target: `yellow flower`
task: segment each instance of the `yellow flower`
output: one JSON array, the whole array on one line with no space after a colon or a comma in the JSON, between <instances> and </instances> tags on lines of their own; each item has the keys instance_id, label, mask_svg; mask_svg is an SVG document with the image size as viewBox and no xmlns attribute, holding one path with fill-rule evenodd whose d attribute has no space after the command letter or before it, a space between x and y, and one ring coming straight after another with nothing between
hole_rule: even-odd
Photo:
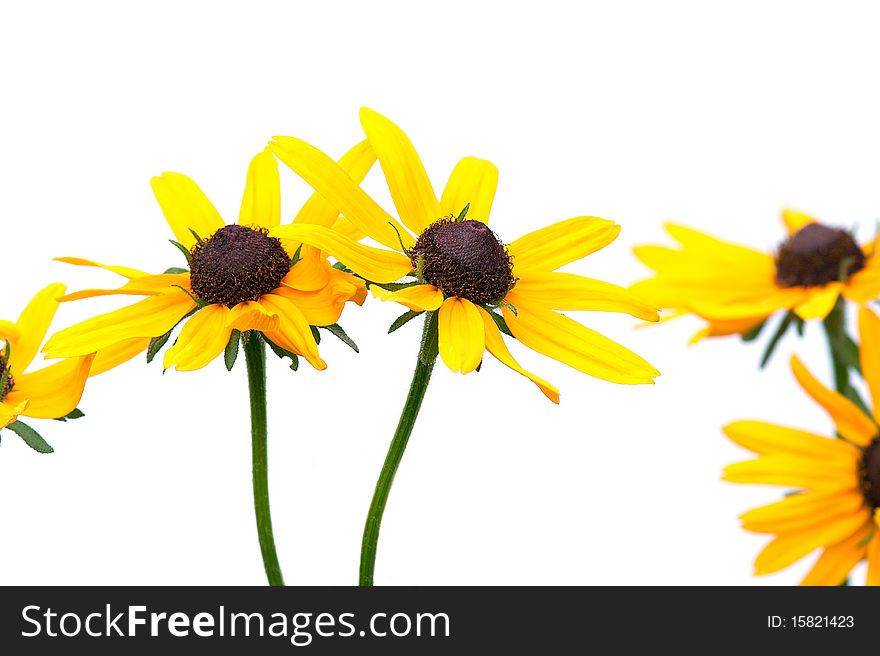
<instances>
[{"instance_id":1,"label":"yellow flower","mask_svg":"<svg viewBox=\"0 0 880 656\"><path fill-rule=\"evenodd\" d=\"M613 242L621 228L612 222L594 217L576 217L526 235L504 246L487 226L498 178L497 169L488 161L471 157L463 158L454 169L439 201L411 141L395 124L372 110L363 108L360 120L380 163L402 224L389 215L326 155L301 140L278 136L270 146L274 153L335 206L350 224L347 235L356 238L366 235L393 251L362 245L324 226L284 226L271 232L284 240L307 243L332 255L372 283L373 293L382 300L397 301L414 312L438 311L439 353L445 364L454 371L469 373L479 366L486 350L513 370L529 378L552 400L558 403L558 389L523 368L513 359L501 335L506 330L527 346L593 376L618 383L651 383L658 372L639 356L556 311L561 310L590 310L624 312L652 322L658 319L655 308L618 286L556 270ZM416 277L404 285L387 285L412 273Z\"/></svg>"},{"instance_id":2,"label":"yellow flower","mask_svg":"<svg viewBox=\"0 0 880 656\"><path fill-rule=\"evenodd\" d=\"M802 583L806 585L839 585L846 579L851 569L863 559L868 560L867 585L880 585L880 436L877 423L880 419L880 319L870 310L862 307L859 319L861 339L861 366L871 395L873 412L868 416L850 400L820 384L795 356L792 360L794 375L805 391L828 412L835 424L839 438L827 438L807 432L755 421L739 421L726 426L725 433L736 443L758 454L759 458L729 466L724 471L723 479L733 482L793 486L798 490L780 501L746 512L741 518L745 530L776 535L758 556L755 563L756 574L767 574L783 569L817 549L823 549L819 559Z\"/></svg>"},{"instance_id":3,"label":"yellow flower","mask_svg":"<svg viewBox=\"0 0 880 656\"><path fill-rule=\"evenodd\" d=\"M666 230L682 247L642 246L635 248L635 255L656 273L654 277L638 283L630 288L661 307L675 310L678 314L693 313L708 321L708 326L696 338L749 332L779 310L792 311L803 320L824 319L834 307L840 296L861 304L880 296L880 258L873 257L874 244L859 248L849 231L828 227L807 214L786 209L782 216L789 235L773 255L723 241L694 230L676 225L667 225Z\"/></svg>"},{"instance_id":4,"label":"yellow flower","mask_svg":"<svg viewBox=\"0 0 880 656\"><path fill-rule=\"evenodd\" d=\"M0 340L6 342L0 356L0 428L5 428L22 416L45 419L63 418L75 409L81 398L94 357L94 353L64 360L33 372L26 372L37 354L59 305L57 298L66 291L64 285L56 283L46 287L35 296L21 314L17 322L0 321Z\"/></svg>"},{"instance_id":5,"label":"yellow flower","mask_svg":"<svg viewBox=\"0 0 880 656\"><path fill-rule=\"evenodd\" d=\"M187 256L189 269L154 275L126 267L108 266L79 258L58 258L69 264L100 267L130 279L119 289L89 289L61 298L66 301L109 294L147 296L144 300L75 325L54 335L44 347L50 357L70 357L110 347L117 353L109 367L144 351L151 338L164 339L178 324L183 323L178 339L164 355L164 367L186 371L203 367L224 351L234 331L260 331L277 352L304 356L316 369L325 369L311 326L333 326L347 301L364 302L366 291L362 280L332 267L316 248L289 251L267 232L279 225L281 215L279 174L276 160L267 148L250 162L238 224L226 225L218 212L190 177L171 172L152 179L151 186L178 244ZM334 224L339 213L315 193L296 216L294 223ZM340 166L357 179L362 179L376 159L366 141L354 147L340 160Z\"/></svg>"}]
</instances>

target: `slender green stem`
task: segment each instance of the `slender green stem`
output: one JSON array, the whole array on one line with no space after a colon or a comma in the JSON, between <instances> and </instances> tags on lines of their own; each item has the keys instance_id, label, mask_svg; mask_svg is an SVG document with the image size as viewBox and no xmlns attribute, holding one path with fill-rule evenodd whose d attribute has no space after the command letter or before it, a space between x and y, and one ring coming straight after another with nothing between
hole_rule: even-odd
<instances>
[{"instance_id":1,"label":"slender green stem","mask_svg":"<svg viewBox=\"0 0 880 656\"><path fill-rule=\"evenodd\" d=\"M368 514L364 530L361 553L359 585L364 586L372 586L379 533L385 507L392 484L417 418L428 387L438 352L437 312L431 312L426 315L421 344L412 381L401 415L378 480Z\"/></svg>"},{"instance_id":2,"label":"slender green stem","mask_svg":"<svg viewBox=\"0 0 880 656\"><path fill-rule=\"evenodd\" d=\"M269 584L273 586L283 586L284 582L275 547L270 510L268 483L266 374L265 366L266 360L264 343L260 335L254 332L250 332L244 335L244 350L247 368L250 397L252 444L252 461L254 505L259 542L265 569Z\"/></svg>"}]
</instances>

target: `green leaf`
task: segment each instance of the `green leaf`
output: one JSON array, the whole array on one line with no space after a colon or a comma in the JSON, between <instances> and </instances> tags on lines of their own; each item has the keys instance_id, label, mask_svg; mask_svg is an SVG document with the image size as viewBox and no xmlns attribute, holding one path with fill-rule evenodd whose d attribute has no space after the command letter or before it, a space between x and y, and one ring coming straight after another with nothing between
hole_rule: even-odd
<instances>
[{"instance_id":1,"label":"green leaf","mask_svg":"<svg viewBox=\"0 0 880 656\"><path fill-rule=\"evenodd\" d=\"M190 263L191 255L190 251L184 246L180 243L174 240L169 240L171 244L175 246L181 253L183 253L185 257L188 264Z\"/></svg>"},{"instance_id":2,"label":"green leaf","mask_svg":"<svg viewBox=\"0 0 880 656\"><path fill-rule=\"evenodd\" d=\"M291 269L301 258L301 253L303 245L304 244L300 244L291 258L290 265Z\"/></svg>"},{"instance_id":3,"label":"green leaf","mask_svg":"<svg viewBox=\"0 0 880 656\"><path fill-rule=\"evenodd\" d=\"M409 310L398 317L391 325L388 330L389 334L397 330L414 318L422 314L422 311Z\"/></svg>"},{"instance_id":4,"label":"green leaf","mask_svg":"<svg viewBox=\"0 0 880 656\"><path fill-rule=\"evenodd\" d=\"M69 419L73 420L84 417L86 415L82 411L76 408L66 415L65 416L56 418L57 421L65 422Z\"/></svg>"},{"instance_id":5,"label":"green leaf","mask_svg":"<svg viewBox=\"0 0 880 656\"><path fill-rule=\"evenodd\" d=\"M464 221L467 214L469 210L470 204L469 202L461 211L455 220L456 222Z\"/></svg>"},{"instance_id":6,"label":"green leaf","mask_svg":"<svg viewBox=\"0 0 880 656\"><path fill-rule=\"evenodd\" d=\"M767 365L781 339L793 321L794 313L789 311L785 314L776 331L769 341L760 361L759 368L762 369Z\"/></svg>"},{"instance_id":7,"label":"green leaf","mask_svg":"<svg viewBox=\"0 0 880 656\"><path fill-rule=\"evenodd\" d=\"M337 262L332 265L332 268L342 271L346 273L353 274L354 272L341 262Z\"/></svg>"},{"instance_id":8,"label":"green leaf","mask_svg":"<svg viewBox=\"0 0 880 656\"><path fill-rule=\"evenodd\" d=\"M316 343L317 344L319 345L321 341L321 337L319 332L317 328L314 326L310 326L311 332Z\"/></svg>"},{"instance_id":9,"label":"green leaf","mask_svg":"<svg viewBox=\"0 0 880 656\"><path fill-rule=\"evenodd\" d=\"M747 343L755 340L760 334L768 322L765 320L756 326L747 331L740 334L740 337L742 341Z\"/></svg>"},{"instance_id":10,"label":"green leaf","mask_svg":"<svg viewBox=\"0 0 880 656\"><path fill-rule=\"evenodd\" d=\"M861 374L861 366L859 346L855 342L849 335L844 335L841 341L835 344L835 351L837 356L843 364Z\"/></svg>"},{"instance_id":11,"label":"green leaf","mask_svg":"<svg viewBox=\"0 0 880 656\"><path fill-rule=\"evenodd\" d=\"M799 337L803 337L805 328L805 321L799 316L795 315L795 320L796 330Z\"/></svg>"},{"instance_id":12,"label":"green leaf","mask_svg":"<svg viewBox=\"0 0 880 656\"><path fill-rule=\"evenodd\" d=\"M500 331L504 334L510 337L514 337L508 326L504 317L488 309L488 313L495 322Z\"/></svg>"},{"instance_id":13,"label":"green leaf","mask_svg":"<svg viewBox=\"0 0 880 656\"><path fill-rule=\"evenodd\" d=\"M342 327L337 324L332 324L327 326L320 326L325 330L326 330L335 336L341 341L357 353L359 353L359 349L357 345L347 334Z\"/></svg>"},{"instance_id":14,"label":"green leaf","mask_svg":"<svg viewBox=\"0 0 880 656\"><path fill-rule=\"evenodd\" d=\"M273 342L261 334L263 339L273 352L280 358L288 357L291 360L290 369L294 371L298 371L299 361L298 355L284 349Z\"/></svg>"},{"instance_id":15,"label":"green leaf","mask_svg":"<svg viewBox=\"0 0 880 656\"><path fill-rule=\"evenodd\" d=\"M183 274L188 272L188 269L177 267L171 267L166 269L164 273L167 274Z\"/></svg>"},{"instance_id":16,"label":"green leaf","mask_svg":"<svg viewBox=\"0 0 880 656\"><path fill-rule=\"evenodd\" d=\"M6 426L11 430L21 437L28 446L38 452L44 454L53 453L54 449L47 443L37 431L20 421L17 420Z\"/></svg>"},{"instance_id":17,"label":"green leaf","mask_svg":"<svg viewBox=\"0 0 880 656\"><path fill-rule=\"evenodd\" d=\"M149 343L146 352L147 364L151 363L160 350L162 349L169 339L173 330L173 328L161 336L152 338Z\"/></svg>"},{"instance_id":18,"label":"green leaf","mask_svg":"<svg viewBox=\"0 0 880 656\"><path fill-rule=\"evenodd\" d=\"M240 339L241 333L238 329L233 329L229 340L224 351L224 359L225 365L228 371L231 371L236 361L239 351Z\"/></svg>"}]
</instances>

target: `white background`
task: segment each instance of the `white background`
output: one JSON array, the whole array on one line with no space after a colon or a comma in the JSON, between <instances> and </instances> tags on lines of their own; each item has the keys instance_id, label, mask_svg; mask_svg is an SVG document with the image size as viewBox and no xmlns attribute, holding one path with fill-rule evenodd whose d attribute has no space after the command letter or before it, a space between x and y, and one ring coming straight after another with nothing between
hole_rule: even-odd
<instances>
[{"instance_id":1,"label":"white background","mask_svg":"<svg viewBox=\"0 0 880 656\"><path fill-rule=\"evenodd\" d=\"M53 256L74 255L156 271L181 263L148 184L150 176L171 169L194 177L229 222L236 220L248 160L274 134L295 134L337 156L361 137L357 109L366 104L394 119L412 137L438 190L459 156L475 155L493 160L502 171L492 226L507 241L545 224L584 213L610 218L624 226L619 242L570 269L623 285L647 273L630 254L632 244L663 241L662 222L671 219L768 250L783 239L777 213L788 204L869 235L880 212L880 96L876 82L880 48L872 3L831 2L402 3L151 2L4 3L0 23L0 206L3 290L0 316L14 319L34 291L57 279L75 288L117 284L114 275L50 262ZM635 331L631 318L585 314L578 318L645 356L664 373L655 387L625 387L597 381L514 344L517 357L562 389L562 405L551 405L531 384L488 358L481 373L462 377L439 366L388 504L380 542L376 582L390 584L790 584L800 580L808 562L759 581L751 576L751 562L765 539L739 530L737 513L779 497L779 490L721 483L721 468L747 455L724 439L719 426L738 418L760 418L826 432L830 422L794 384L785 360L794 347L825 381L830 377L818 325L800 342L788 339L767 371L756 372L761 347L728 339L686 348L695 320ZM139 359L92 381L81 404L88 418L70 423L34 422L57 451L41 457L5 430L0 451L0 581L4 584L261 584L264 580L252 514L246 382L242 363L229 375L219 361L196 373L167 372ZM418 338L416 323L388 337L384 335L400 307L371 302L347 312L342 322L363 350L359 357L328 336L322 346L329 370L292 372L270 359L270 476L277 545L290 584L355 584L363 519L409 380ZM56 328L120 304L120 299L99 299L62 307ZM289 221L308 192L292 175L284 177L284 215ZM377 168L365 186L391 209Z\"/></svg>"}]
</instances>

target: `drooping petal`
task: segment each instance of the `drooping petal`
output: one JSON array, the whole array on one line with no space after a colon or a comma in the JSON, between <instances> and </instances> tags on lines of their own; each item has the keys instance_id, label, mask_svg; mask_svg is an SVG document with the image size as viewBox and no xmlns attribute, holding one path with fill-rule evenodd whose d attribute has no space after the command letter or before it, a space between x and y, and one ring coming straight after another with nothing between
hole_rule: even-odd
<instances>
[{"instance_id":1,"label":"drooping petal","mask_svg":"<svg viewBox=\"0 0 880 656\"><path fill-rule=\"evenodd\" d=\"M808 586L839 586L845 581L851 571L865 556L865 541L868 537L872 528L870 523L866 523L862 528L840 542L826 547L806 577L801 581L801 585Z\"/></svg>"},{"instance_id":2,"label":"drooping petal","mask_svg":"<svg viewBox=\"0 0 880 656\"><path fill-rule=\"evenodd\" d=\"M839 433L848 440L860 446L867 446L878 432L877 425L869 418L850 400L824 386L811 374L797 357L793 355L791 359L791 367L796 379L807 394L826 410L834 422Z\"/></svg>"},{"instance_id":3,"label":"drooping petal","mask_svg":"<svg viewBox=\"0 0 880 656\"><path fill-rule=\"evenodd\" d=\"M312 245L334 257L360 275L371 281L382 283L391 283L411 272L412 264L409 258L397 252L367 246L353 242L325 227L315 225L294 224L277 227L271 234L283 240L287 239Z\"/></svg>"},{"instance_id":4,"label":"drooping petal","mask_svg":"<svg viewBox=\"0 0 880 656\"><path fill-rule=\"evenodd\" d=\"M218 212L194 181L183 174L168 172L150 179L154 194L177 241L187 248L191 248L196 242L191 230L196 232L202 239L207 239L225 224Z\"/></svg>"},{"instance_id":5,"label":"drooping petal","mask_svg":"<svg viewBox=\"0 0 880 656\"><path fill-rule=\"evenodd\" d=\"M4 400L11 405L28 402L27 410L22 413L30 417L48 419L64 417L76 408L81 398L94 354L67 359L34 372L16 376L14 387Z\"/></svg>"},{"instance_id":6,"label":"drooping petal","mask_svg":"<svg viewBox=\"0 0 880 656\"><path fill-rule=\"evenodd\" d=\"M866 307L862 307L859 311L860 360L862 373L870 394L874 420L880 423L880 320L874 312Z\"/></svg>"},{"instance_id":7,"label":"drooping petal","mask_svg":"<svg viewBox=\"0 0 880 656\"><path fill-rule=\"evenodd\" d=\"M791 235L797 232L808 224L816 221L816 219L810 215L800 211L788 208L782 210L782 220L785 225L789 235Z\"/></svg>"},{"instance_id":8,"label":"drooping petal","mask_svg":"<svg viewBox=\"0 0 880 656\"><path fill-rule=\"evenodd\" d=\"M372 294L380 300L397 302L414 311L435 311L444 303L443 293L435 286L428 284L420 284L394 291L388 291L376 285L371 286Z\"/></svg>"},{"instance_id":9,"label":"drooping petal","mask_svg":"<svg viewBox=\"0 0 880 656\"><path fill-rule=\"evenodd\" d=\"M848 281L843 290L844 296L855 303L863 304L874 300L880 297L880 255L874 254L869 257L866 262L865 267L851 276Z\"/></svg>"},{"instance_id":10,"label":"drooping petal","mask_svg":"<svg viewBox=\"0 0 880 656\"><path fill-rule=\"evenodd\" d=\"M554 272L549 273L529 272L518 280L515 287L517 294L541 303L555 310L575 310L617 312L623 312L644 320L654 322L659 321L659 315L656 308L636 295L621 287L608 283L573 274Z\"/></svg>"},{"instance_id":11,"label":"drooping petal","mask_svg":"<svg viewBox=\"0 0 880 656\"><path fill-rule=\"evenodd\" d=\"M18 339L10 342L12 347L9 359L9 366L17 375L24 372L36 356L59 306L58 298L65 292L66 287L58 282L49 285L36 294L21 313L16 323L19 334Z\"/></svg>"},{"instance_id":12,"label":"drooping petal","mask_svg":"<svg viewBox=\"0 0 880 656\"><path fill-rule=\"evenodd\" d=\"M415 241L411 235L362 190L340 166L322 152L303 141L289 137L276 137L270 147L276 156L309 184L341 213L363 232L387 247L397 250L401 250L401 242L406 249L412 247Z\"/></svg>"},{"instance_id":13,"label":"drooping petal","mask_svg":"<svg viewBox=\"0 0 880 656\"><path fill-rule=\"evenodd\" d=\"M843 459L850 462L858 457L858 451L847 443L840 440L827 438L803 431L758 421L736 421L725 426L723 431L732 441L747 449L759 454L785 453L799 456L816 458L817 460L832 459Z\"/></svg>"},{"instance_id":14,"label":"drooping petal","mask_svg":"<svg viewBox=\"0 0 880 656\"><path fill-rule=\"evenodd\" d=\"M624 347L576 322L537 303L530 302L511 291L505 299L518 310L515 314L508 306L502 309L505 320L514 336L527 346L552 358L560 361L584 373L607 381L625 384L651 384L659 372L642 358Z\"/></svg>"},{"instance_id":15,"label":"drooping petal","mask_svg":"<svg viewBox=\"0 0 880 656\"><path fill-rule=\"evenodd\" d=\"M485 336L484 325L478 307L466 299L454 297L445 300L438 312L438 337L439 353L444 363L454 372L470 373L481 363L485 348Z\"/></svg>"},{"instance_id":16,"label":"drooping petal","mask_svg":"<svg viewBox=\"0 0 880 656\"><path fill-rule=\"evenodd\" d=\"M169 274L149 275L132 279L121 287L113 289L86 289L59 297L59 302L67 302L89 298L111 295L136 295L151 296L166 293L174 287L180 287L191 291L190 273L182 274Z\"/></svg>"},{"instance_id":17,"label":"drooping petal","mask_svg":"<svg viewBox=\"0 0 880 656\"><path fill-rule=\"evenodd\" d=\"M522 368L514 358L507 347L495 322L482 307L480 311L484 325L486 349L497 359L509 368L531 380L551 402L558 404L560 399L559 391L556 387L532 373Z\"/></svg>"},{"instance_id":18,"label":"drooping petal","mask_svg":"<svg viewBox=\"0 0 880 656\"><path fill-rule=\"evenodd\" d=\"M136 278L149 276L149 273L134 269L129 267L112 265L107 265L88 259L72 257L58 257L53 260L77 266L83 266L101 268L127 278Z\"/></svg>"},{"instance_id":19,"label":"drooping petal","mask_svg":"<svg viewBox=\"0 0 880 656\"><path fill-rule=\"evenodd\" d=\"M135 338L123 341L99 350L96 354L91 366L89 376L95 376L110 370L128 361L142 353L147 349L152 338Z\"/></svg>"},{"instance_id":20,"label":"drooping petal","mask_svg":"<svg viewBox=\"0 0 880 656\"><path fill-rule=\"evenodd\" d=\"M158 337L172 329L182 317L196 306L184 291L151 297L121 309L95 317L54 334L47 342L43 349L49 358L71 357L95 352L126 340L137 338Z\"/></svg>"},{"instance_id":21,"label":"drooping petal","mask_svg":"<svg viewBox=\"0 0 880 656\"><path fill-rule=\"evenodd\" d=\"M175 344L165 352L163 365L166 370L174 367L179 371L192 371L206 366L224 350L230 338L232 329L229 324L232 311L224 305L212 304L200 310L186 321Z\"/></svg>"},{"instance_id":22,"label":"drooping petal","mask_svg":"<svg viewBox=\"0 0 880 656\"><path fill-rule=\"evenodd\" d=\"M426 171L414 147L403 131L387 118L376 112L365 107L360 110L361 123L383 170L392 198L402 221L408 228L418 235L434 221L441 218L440 206Z\"/></svg>"},{"instance_id":23,"label":"drooping petal","mask_svg":"<svg viewBox=\"0 0 880 656\"><path fill-rule=\"evenodd\" d=\"M508 249L513 258L514 275L520 277L528 271L550 272L566 264L584 257L606 246L615 240L621 227L611 221L595 217L575 217L543 228L528 234L510 243Z\"/></svg>"},{"instance_id":24,"label":"drooping petal","mask_svg":"<svg viewBox=\"0 0 880 656\"><path fill-rule=\"evenodd\" d=\"M304 315L294 303L288 299L274 294L268 294L261 299L261 304L269 310L279 315L281 319L277 330L263 332L275 344L294 353L301 355L317 370L324 370L327 366L323 359L319 356L317 345L311 331L309 324Z\"/></svg>"},{"instance_id":25,"label":"drooping petal","mask_svg":"<svg viewBox=\"0 0 880 656\"><path fill-rule=\"evenodd\" d=\"M264 331L271 330L276 330L280 322L280 317L275 313L270 311L259 301L246 301L238 304L232 308L227 316L227 327L244 332L250 330Z\"/></svg>"},{"instance_id":26,"label":"drooping petal","mask_svg":"<svg viewBox=\"0 0 880 656\"><path fill-rule=\"evenodd\" d=\"M28 401L26 400L16 405L8 404L4 402L0 402L0 429L3 429L16 420L26 409L28 405Z\"/></svg>"},{"instance_id":27,"label":"drooping petal","mask_svg":"<svg viewBox=\"0 0 880 656\"><path fill-rule=\"evenodd\" d=\"M243 226L254 226L268 229L279 225L281 213L280 178L276 159L268 147L252 159L248 169L246 185L239 214L239 224Z\"/></svg>"},{"instance_id":28,"label":"drooping petal","mask_svg":"<svg viewBox=\"0 0 880 656\"><path fill-rule=\"evenodd\" d=\"M284 286L303 291L315 291L327 286L332 268L327 261L321 254L320 250L302 243L301 257L281 282Z\"/></svg>"},{"instance_id":29,"label":"drooping petal","mask_svg":"<svg viewBox=\"0 0 880 656\"><path fill-rule=\"evenodd\" d=\"M473 157L467 157L460 160L454 169L444 190L440 203L441 213L446 216L452 215L457 217L463 208L469 204L469 208L466 219L488 223L490 213L498 182L498 170L490 161Z\"/></svg>"},{"instance_id":30,"label":"drooping petal","mask_svg":"<svg viewBox=\"0 0 880 656\"><path fill-rule=\"evenodd\" d=\"M806 321L816 319L824 319L832 310L841 292L843 285L840 283L830 283L821 288L815 289L810 289L806 295L806 299L794 307L795 313L802 319Z\"/></svg>"},{"instance_id":31,"label":"drooping petal","mask_svg":"<svg viewBox=\"0 0 880 656\"><path fill-rule=\"evenodd\" d=\"M339 320L346 302L352 301L356 302L363 301L361 291L364 287L358 280L339 271L333 270L333 274L328 279L328 284L316 291L306 292L285 287L278 288L272 292L270 296L278 296L294 304L302 313L309 325L316 326L327 326L335 323Z\"/></svg>"}]
</instances>

